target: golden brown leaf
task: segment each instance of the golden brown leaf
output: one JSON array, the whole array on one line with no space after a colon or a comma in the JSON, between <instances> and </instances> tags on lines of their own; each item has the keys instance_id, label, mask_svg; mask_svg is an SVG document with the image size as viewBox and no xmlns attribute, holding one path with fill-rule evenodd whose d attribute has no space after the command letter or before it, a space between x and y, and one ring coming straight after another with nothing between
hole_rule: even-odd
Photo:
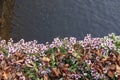
<instances>
[{"instance_id":1,"label":"golden brown leaf","mask_svg":"<svg viewBox=\"0 0 120 80\"><path fill-rule=\"evenodd\" d=\"M52 71L54 75L58 77L60 74L60 70L56 68L52 68Z\"/></svg>"},{"instance_id":2,"label":"golden brown leaf","mask_svg":"<svg viewBox=\"0 0 120 80\"><path fill-rule=\"evenodd\" d=\"M69 67L69 64L65 64L65 67Z\"/></svg>"},{"instance_id":3,"label":"golden brown leaf","mask_svg":"<svg viewBox=\"0 0 120 80\"><path fill-rule=\"evenodd\" d=\"M103 57L102 62L106 61L109 57L108 56L104 56L104 59Z\"/></svg>"},{"instance_id":4,"label":"golden brown leaf","mask_svg":"<svg viewBox=\"0 0 120 80\"><path fill-rule=\"evenodd\" d=\"M18 63L18 64L23 62L25 60L23 59L21 60L19 60L14 63Z\"/></svg>"},{"instance_id":5,"label":"golden brown leaf","mask_svg":"<svg viewBox=\"0 0 120 80\"><path fill-rule=\"evenodd\" d=\"M10 73L8 72L4 72L3 75L4 79L8 79L10 75Z\"/></svg>"},{"instance_id":6,"label":"golden brown leaf","mask_svg":"<svg viewBox=\"0 0 120 80\"><path fill-rule=\"evenodd\" d=\"M49 80L47 75L44 75L44 80Z\"/></svg>"},{"instance_id":7,"label":"golden brown leaf","mask_svg":"<svg viewBox=\"0 0 120 80\"><path fill-rule=\"evenodd\" d=\"M44 57L43 56L42 61L46 62L50 62L50 59L48 57Z\"/></svg>"},{"instance_id":8,"label":"golden brown leaf","mask_svg":"<svg viewBox=\"0 0 120 80\"><path fill-rule=\"evenodd\" d=\"M96 53L97 56L100 56L101 54L101 50L97 50Z\"/></svg>"},{"instance_id":9,"label":"golden brown leaf","mask_svg":"<svg viewBox=\"0 0 120 80\"><path fill-rule=\"evenodd\" d=\"M0 51L0 54L3 54L3 51Z\"/></svg>"},{"instance_id":10,"label":"golden brown leaf","mask_svg":"<svg viewBox=\"0 0 120 80\"><path fill-rule=\"evenodd\" d=\"M25 65L28 67L34 67L32 65L28 64Z\"/></svg>"},{"instance_id":11,"label":"golden brown leaf","mask_svg":"<svg viewBox=\"0 0 120 80\"><path fill-rule=\"evenodd\" d=\"M22 75L22 72L17 72L16 75L18 76Z\"/></svg>"},{"instance_id":12,"label":"golden brown leaf","mask_svg":"<svg viewBox=\"0 0 120 80\"><path fill-rule=\"evenodd\" d=\"M109 77L113 78L114 77L114 73L113 72L109 70L107 74Z\"/></svg>"}]
</instances>

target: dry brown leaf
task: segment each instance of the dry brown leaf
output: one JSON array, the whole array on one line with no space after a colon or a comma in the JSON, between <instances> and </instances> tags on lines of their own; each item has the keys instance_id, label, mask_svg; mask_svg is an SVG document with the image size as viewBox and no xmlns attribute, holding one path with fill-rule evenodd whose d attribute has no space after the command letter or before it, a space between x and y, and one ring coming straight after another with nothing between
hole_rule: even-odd
<instances>
[{"instance_id":1,"label":"dry brown leaf","mask_svg":"<svg viewBox=\"0 0 120 80\"><path fill-rule=\"evenodd\" d=\"M65 74L69 74L71 72L67 69L69 68L63 67L61 69Z\"/></svg>"},{"instance_id":2,"label":"dry brown leaf","mask_svg":"<svg viewBox=\"0 0 120 80\"><path fill-rule=\"evenodd\" d=\"M3 75L1 71L0 74L0 79L1 79Z\"/></svg>"},{"instance_id":3,"label":"dry brown leaf","mask_svg":"<svg viewBox=\"0 0 120 80\"><path fill-rule=\"evenodd\" d=\"M0 51L0 54L3 54L3 51Z\"/></svg>"},{"instance_id":4,"label":"dry brown leaf","mask_svg":"<svg viewBox=\"0 0 120 80\"><path fill-rule=\"evenodd\" d=\"M103 70L99 68L97 68L98 71L101 75L103 72Z\"/></svg>"},{"instance_id":5,"label":"dry brown leaf","mask_svg":"<svg viewBox=\"0 0 120 80\"><path fill-rule=\"evenodd\" d=\"M67 78L64 80L71 80L73 79Z\"/></svg>"},{"instance_id":6,"label":"dry brown leaf","mask_svg":"<svg viewBox=\"0 0 120 80\"><path fill-rule=\"evenodd\" d=\"M120 66L118 65L116 65L116 71L119 76L120 74Z\"/></svg>"},{"instance_id":7,"label":"dry brown leaf","mask_svg":"<svg viewBox=\"0 0 120 80\"><path fill-rule=\"evenodd\" d=\"M44 80L49 80L47 75L44 75Z\"/></svg>"},{"instance_id":8,"label":"dry brown leaf","mask_svg":"<svg viewBox=\"0 0 120 80\"><path fill-rule=\"evenodd\" d=\"M18 63L18 64L23 62L25 60L23 59L21 60L19 60L14 63Z\"/></svg>"},{"instance_id":9,"label":"dry brown leaf","mask_svg":"<svg viewBox=\"0 0 120 80\"><path fill-rule=\"evenodd\" d=\"M86 55L84 55L83 57L82 55L82 60L86 60Z\"/></svg>"},{"instance_id":10,"label":"dry brown leaf","mask_svg":"<svg viewBox=\"0 0 120 80\"><path fill-rule=\"evenodd\" d=\"M54 75L58 77L60 74L60 70L56 68L52 68L52 71Z\"/></svg>"},{"instance_id":11,"label":"dry brown leaf","mask_svg":"<svg viewBox=\"0 0 120 80\"><path fill-rule=\"evenodd\" d=\"M100 56L101 54L101 50L97 50L96 53L97 56Z\"/></svg>"},{"instance_id":12,"label":"dry brown leaf","mask_svg":"<svg viewBox=\"0 0 120 80\"><path fill-rule=\"evenodd\" d=\"M69 67L69 64L65 64L65 67Z\"/></svg>"},{"instance_id":13,"label":"dry brown leaf","mask_svg":"<svg viewBox=\"0 0 120 80\"><path fill-rule=\"evenodd\" d=\"M16 75L18 76L22 75L22 72L17 72Z\"/></svg>"},{"instance_id":14,"label":"dry brown leaf","mask_svg":"<svg viewBox=\"0 0 120 80\"><path fill-rule=\"evenodd\" d=\"M113 78L114 77L114 73L113 72L109 70L107 74L109 77Z\"/></svg>"},{"instance_id":15,"label":"dry brown leaf","mask_svg":"<svg viewBox=\"0 0 120 80\"><path fill-rule=\"evenodd\" d=\"M65 78L66 74L65 73L62 74Z\"/></svg>"},{"instance_id":16,"label":"dry brown leaf","mask_svg":"<svg viewBox=\"0 0 120 80\"><path fill-rule=\"evenodd\" d=\"M103 57L102 62L106 61L109 57L108 56L104 56L104 59Z\"/></svg>"},{"instance_id":17,"label":"dry brown leaf","mask_svg":"<svg viewBox=\"0 0 120 80\"><path fill-rule=\"evenodd\" d=\"M77 53L73 53L71 54L75 57L77 57Z\"/></svg>"},{"instance_id":18,"label":"dry brown leaf","mask_svg":"<svg viewBox=\"0 0 120 80\"><path fill-rule=\"evenodd\" d=\"M115 70L116 69L116 65L115 64L111 64L109 67L110 70Z\"/></svg>"},{"instance_id":19,"label":"dry brown leaf","mask_svg":"<svg viewBox=\"0 0 120 80\"><path fill-rule=\"evenodd\" d=\"M42 61L46 62L50 62L50 59L48 57L44 57L43 56Z\"/></svg>"},{"instance_id":20,"label":"dry brown leaf","mask_svg":"<svg viewBox=\"0 0 120 80\"><path fill-rule=\"evenodd\" d=\"M120 67L120 53L119 56L117 58L117 62Z\"/></svg>"},{"instance_id":21,"label":"dry brown leaf","mask_svg":"<svg viewBox=\"0 0 120 80\"><path fill-rule=\"evenodd\" d=\"M4 79L8 79L10 75L10 73L8 72L4 72L3 75Z\"/></svg>"},{"instance_id":22,"label":"dry brown leaf","mask_svg":"<svg viewBox=\"0 0 120 80\"><path fill-rule=\"evenodd\" d=\"M8 67L4 67L3 70L7 70L12 67L10 66L6 66Z\"/></svg>"},{"instance_id":23,"label":"dry brown leaf","mask_svg":"<svg viewBox=\"0 0 120 80\"><path fill-rule=\"evenodd\" d=\"M28 64L25 65L28 67L34 67L32 65Z\"/></svg>"}]
</instances>

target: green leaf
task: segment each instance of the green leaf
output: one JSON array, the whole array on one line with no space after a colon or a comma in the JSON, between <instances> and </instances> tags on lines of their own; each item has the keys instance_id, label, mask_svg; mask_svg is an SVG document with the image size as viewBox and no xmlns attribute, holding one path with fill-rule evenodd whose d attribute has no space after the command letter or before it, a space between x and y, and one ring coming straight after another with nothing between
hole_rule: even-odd
<instances>
[{"instance_id":1,"label":"green leaf","mask_svg":"<svg viewBox=\"0 0 120 80\"><path fill-rule=\"evenodd\" d=\"M64 48L66 47L61 47L59 48L61 53L66 53L68 51Z\"/></svg>"},{"instance_id":2,"label":"green leaf","mask_svg":"<svg viewBox=\"0 0 120 80\"><path fill-rule=\"evenodd\" d=\"M8 57L8 52L4 49L1 47L0 46L0 51L2 51L6 57L7 55Z\"/></svg>"}]
</instances>

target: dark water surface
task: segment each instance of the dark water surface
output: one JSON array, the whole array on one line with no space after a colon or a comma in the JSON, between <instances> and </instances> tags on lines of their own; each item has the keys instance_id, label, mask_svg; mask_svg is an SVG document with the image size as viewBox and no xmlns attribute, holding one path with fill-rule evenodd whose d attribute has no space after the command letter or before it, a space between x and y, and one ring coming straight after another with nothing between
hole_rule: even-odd
<instances>
[{"instance_id":1,"label":"dark water surface","mask_svg":"<svg viewBox=\"0 0 120 80\"><path fill-rule=\"evenodd\" d=\"M13 28L12 33L14 40L18 41L19 39L23 38L28 41L29 40L33 40L35 39L39 41L40 42L52 41L54 37L59 37L57 36L64 37L68 37L73 36L78 38L79 39L83 39L84 36L88 33L92 34L94 38L98 36L101 37L108 34L113 32L117 34L120 34L120 0L16 0L16 6L15 4L13 23Z\"/></svg>"}]
</instances>

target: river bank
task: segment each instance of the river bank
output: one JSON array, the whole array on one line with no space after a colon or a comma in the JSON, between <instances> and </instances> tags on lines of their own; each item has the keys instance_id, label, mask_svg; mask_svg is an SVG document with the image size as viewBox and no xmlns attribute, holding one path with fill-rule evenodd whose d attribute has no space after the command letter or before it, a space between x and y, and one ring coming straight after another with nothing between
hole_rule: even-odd
<instances>
[{"instance_id":1,"label":"river bank","mask_svg":"<svg viewBox=\"0 0 120 80\"><path fill-rule=\"evenodd\" d=\"M96 37L98 38L92 38L90 34L84 37L84 40L77 40L77 38L73 37L68 38L66 37L62 39L58 38L54 38L53 42L49 44L47 41L46 44L38 44L36 40L32 41L25 42L25 41L26 40L22 39L16 43L11 39L7 42L5 40L1 40L0 43L0 79L8 80L14 80L12 79L19 80L19 79L26 80L55 80L53 79L60 80L109 80L120 80L120 36L116 36L115 34L109 34L109 35L102 38Z\"/></svg>"}]
</instances>

